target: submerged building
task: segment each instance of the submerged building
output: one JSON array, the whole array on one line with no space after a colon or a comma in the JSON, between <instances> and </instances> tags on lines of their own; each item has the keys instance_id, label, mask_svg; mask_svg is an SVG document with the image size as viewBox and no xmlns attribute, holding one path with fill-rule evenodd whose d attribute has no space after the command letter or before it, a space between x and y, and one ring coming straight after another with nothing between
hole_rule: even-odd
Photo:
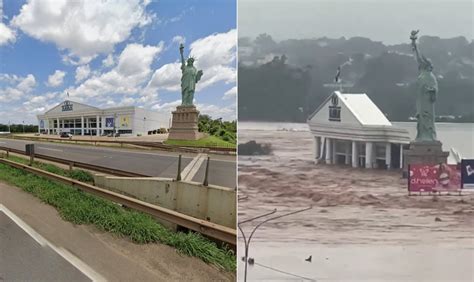
<instances>
[{"instance_id":1,"label":"submerged building","mask_svg":"<svg viewBox=\"0 0 474 282\"><path fill-rule=\"evenodd\" d=\"M62 132L67 132L76 135L90 135L97 136L112 133L119 133L125 135L146 135L151 131L169 127L169 115L148 110L133 106L118 107L102 109L76 102L67 100L42 114L37 116L39 125L39 133L48 134L59 134Z\"/></svg>"},{"instance_id":2,"label":"submerged building","mask_svg":"<svg viewBox=\"0 0 474 282\"><path fill-rule=\"evenodd\" d=\"M351 94L334 91L307 120L311 132L314 136L314 158L317 163L323 162L329 164L345 164L354 167L377 168L403 168L403 147L410 143L410 138L407 130L394 126L366 94Z\"/></svg>"}]
</instances>

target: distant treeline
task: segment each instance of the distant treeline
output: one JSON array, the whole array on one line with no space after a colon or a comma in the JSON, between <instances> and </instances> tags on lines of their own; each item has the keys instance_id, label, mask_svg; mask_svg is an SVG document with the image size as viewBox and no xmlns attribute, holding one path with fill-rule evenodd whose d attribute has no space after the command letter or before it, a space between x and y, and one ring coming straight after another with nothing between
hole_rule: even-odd
<instances>
[{"instance_id":1,"label":"distant treeline","mask_svg":"<svg viewBox=\"0 0 474 282\"><path fill-rule=\"evenodd\" d=\"M34 125L28 124L30 125L24 124L26 125L20 124L11 124L10 127L10 132L13 133L23 133L23 132L27 133L31 133L38 132L38 125ZM9 125L1 124L0 125L0 132L8 132L9 130Z\"/></svg>"},{"instance_id":2,"label":"distant treeline","mask_svg":"<svg viewBox=\"0 0 474 282\"><path fill-rule=\"evenodd\" d=\"M415 115L415 104L417 68L409 43L389 46L363 37L331 39L327 38L300 40L288 40L276 42L266 33L254 39L246 38L239 38L239 78L238 82L239 108L239 120L255 120L304 122L307 118L336 88L331 88L328 84L333 84L337 68L341 66L341 80L351 86L342 89L346 93L366 93L391 121L407 121ZM419 39L421 52L433 62L439 86L436 113L440 117L440 121L459 122L474 122L474 44L463 37L448 39L441 39L437 37L423 36Z\"/></svg>"},{"instance_id":3,"label":"distant treeline","mask_svg":"<svg viewBox=\"0 0 474 282\"><path fill-rule=\"evenodd\" d=\"M217 137L225 141L235 144L237 139L236 134L237 136L237 126L236 121L222 121L222 119L213 119L208 115L200 115L198 125L200 132L204 132Z\"/></svg>"}]
</instances>

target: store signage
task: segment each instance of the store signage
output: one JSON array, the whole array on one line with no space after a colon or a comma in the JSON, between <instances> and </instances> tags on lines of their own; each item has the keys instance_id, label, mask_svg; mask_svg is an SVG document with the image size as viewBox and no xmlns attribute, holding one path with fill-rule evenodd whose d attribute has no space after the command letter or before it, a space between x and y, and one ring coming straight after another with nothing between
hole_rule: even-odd
<instances>
[{"instance_id":1,"label":"store signage","mask_svg":"<svg viewBox=\"0 0 474 282\"><path fill-rule=\"evenodd\" d=\"M69 101L65 101L62 106L62 110L63 112L66 111L73 111L73 104Z\"/></svg>"}]
</instances>

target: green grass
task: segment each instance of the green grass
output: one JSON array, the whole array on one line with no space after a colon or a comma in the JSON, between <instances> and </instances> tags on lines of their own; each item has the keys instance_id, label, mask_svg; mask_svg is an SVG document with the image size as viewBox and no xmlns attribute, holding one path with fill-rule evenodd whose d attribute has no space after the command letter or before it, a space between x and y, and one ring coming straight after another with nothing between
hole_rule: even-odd
<instances>
[{"instance_id":1,"label":"green grass","mask_svg":"<svg viewBox=\"0 0 474 282\"><path fill-rule=\"evenodd\" d=\"M169 139L164 142L165 144L170 145L184 146L191 147L215 147L232 148L236 148L236 145L232 143L223 140L215 136L208 136L198 140L177 140Z\"/></svg>"},{"instance_id":2,"label":"green grass","mask_svg":"<svg viewBox=\"0 0 474 282\"><path fill-rule=\"evenodd\" d=\"M50 164L34 161L33 163L33 167L40 169L59 175L67 177L83 182L89 183L89 184L93 183L93 177L90 173L83 170L75 169L71 171L57 167L57 166ZM9 156L9 160L24 164L28 164L29 160L21 157L13 156Z\"/></svg>"},{"instance_id":3,"label":"green grass","mask_svg":"<svg viewBox=\"0 0 474 282\"><path fill-rule=\"evenodd\" d=\"M127 238L136 243L142 244L149 243L162 243L173 247L183 254L200 258L207 263L213 264L228 271L236 271L236 256L231 250L220 248L213 242L197 233L191 232L186 233L173 231L156 222L152 217L143 213L123 208L107 200L85 193L70 186L55 182L10 166L0 163L0 180L16 186L32 194L48 204L56 208L62 218L75 224L91 224L102 230ZM72 172L47 164L35 163L35 166L56 173L78 179L87 179L88 173L79 170ZM15 157L9 157L13 160L23 163L27 160Z\"/></svg>"}]
</instances>

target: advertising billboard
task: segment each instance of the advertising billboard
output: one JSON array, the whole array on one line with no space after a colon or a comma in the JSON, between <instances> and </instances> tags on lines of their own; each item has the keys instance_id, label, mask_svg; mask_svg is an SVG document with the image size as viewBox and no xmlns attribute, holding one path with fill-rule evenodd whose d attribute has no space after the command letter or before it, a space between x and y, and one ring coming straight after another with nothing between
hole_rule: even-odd
<instances>
[{"instance_id":1,"label":"advertising billboard","mask_svg":"<svg viewBox=\"0 0 474 282\"><path fill-rule=\"evenodd\" d=\"M409 179L408 188L410 192L430 192L453 191L458 191L461 187L461 172L457 165L439 164L435 165L431 164L413 164L409 166Z\"/></svg>"},{"instance_id":2,"label":"advertising billboard","mask_svg":"<svg viewBox=\"0 0 474 282\"><path fill-rule=\"evenodd\" d=\"M130 128L131 126L131 121L130 123L131 119L130 116L126 115L128 116L120 116L120 127L125 128Z\"/></svg>"},{"instance_id":3,"label":"advertising billboard","mask_svg":"<svg viewBox=\"0 0 474 282\"><path fill-rule=\"evenodd\" d=\"M474 159L463 159L461 163L461 172L462 184L462 188L467 189L474 189Z\"/></svg>"},{"instance_id":4,"label":"advertising billboard","mask_svg":"<svg viewBox=\"0 0 474 282\"><path fill-rule=\"evenodd\" d=\"M107 118L105 119L106 127L114 127L114 119L112 116L111 118Z\"/></svg>"}]
</instances>

